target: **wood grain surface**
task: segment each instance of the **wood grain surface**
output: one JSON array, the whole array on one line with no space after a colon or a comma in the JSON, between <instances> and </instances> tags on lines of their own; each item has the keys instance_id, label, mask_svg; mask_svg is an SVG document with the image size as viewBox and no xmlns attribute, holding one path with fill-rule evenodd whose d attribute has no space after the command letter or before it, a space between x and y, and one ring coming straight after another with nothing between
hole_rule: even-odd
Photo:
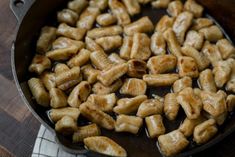
<instances>
[{"instance_id":1,"label":"wood grain surface","mask_svg":"<svg viewBox=\"0 0 235 157\"><path fill-rule=\"evenodd\" d=\"M10 58L10 51L13 39L16 32L15 31L17 25L17 21L12 13L9 8L9 0L0 0L0 65L0 157L9 157L13 156L22 157L27 157L31 156L34 144L40 124L32 115L24 104L19 95L16 88L11 71ZM195 157L235 157L235 133L234 133L218 144L211 148L194 156Z\"/></svg>"},{"instance_id":2,"label":"wood grain surface","mask_svg":"<svg viewBox=\"0 0 235 157\"><path fill-rule=\"evenodd\" d=\"M0 62L0 146L0 157L8 157L12 156L23 157L27 157L31 156L31 154L40 124L32 115L26 106L21 99L15 86L11 70L10 57L10 51L14 36L15 36L15 31L17 24L17 22L9 7L9 0L0 0ZM10 154L6 152L12 153Z\"/></svg>"}]
</instances>

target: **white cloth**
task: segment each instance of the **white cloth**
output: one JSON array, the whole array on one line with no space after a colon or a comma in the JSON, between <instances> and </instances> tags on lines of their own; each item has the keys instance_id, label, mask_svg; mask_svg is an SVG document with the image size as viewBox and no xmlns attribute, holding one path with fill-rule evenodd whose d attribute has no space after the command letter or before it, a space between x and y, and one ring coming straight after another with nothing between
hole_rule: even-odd
<instances>
[{"instance_id":1,"label":"white cloth","mask_svg":"<svg viewBox=\"0 0 235 157\"><path fill-rule=\"evenodd\" d=\"M54 135L42 125L41 125L40 129L38 133L36 141L34 147L33 152L31 157L86 157L82 155L78 155L70 154L62 150L57 144L54 139Z\"/></svg>"}]
</instances>

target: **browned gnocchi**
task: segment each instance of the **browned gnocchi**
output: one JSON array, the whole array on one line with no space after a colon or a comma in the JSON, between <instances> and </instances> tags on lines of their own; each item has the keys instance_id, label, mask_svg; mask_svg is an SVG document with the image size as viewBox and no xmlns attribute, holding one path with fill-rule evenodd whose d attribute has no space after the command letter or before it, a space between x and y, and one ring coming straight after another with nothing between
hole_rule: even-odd
<instances>
[{"instance_id":1,"label":"browned gnocchi","mask_svg":"<svg viewBox=\"0 0 235 157\"><path fill-rule=\"evenodd\" d=\"M194 0L186 0L185 2L178 0L72 0L68 2L67 7L57 12L57 26L44 26L36 43L36 52L27 71L33 73L33 77L28 80L28 86L34 102L47 110L49 118L55 127L55 131L67 137L71 137L71 142L78 143L83 143L86 148L99 153L111 156L125 156L129 155L127 151L109 138L104 136L108 130L115 132L115 136L134 134L138 138L146 129L146 136L158 141L158 149L165 156L173 156L185 150L192 140L198 145L203 144L213 138L230 113L235 110L235 49L232 43L217 24L209 16L205 17L203 6ZM166 9L166 15L152 17L145 13L150 5L154 9ZM174 131L168 123L173 123ZM183 115L184 121L180 122Z\"/></svg>"}]
</instances>

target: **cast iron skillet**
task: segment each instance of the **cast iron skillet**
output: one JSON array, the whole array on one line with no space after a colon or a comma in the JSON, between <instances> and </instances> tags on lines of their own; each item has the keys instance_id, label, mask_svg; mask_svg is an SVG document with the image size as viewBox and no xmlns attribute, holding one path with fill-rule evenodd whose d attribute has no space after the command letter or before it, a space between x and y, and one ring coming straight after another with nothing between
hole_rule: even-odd
<instances>
[{"instance_id":1,"label":"cast iron skillet","mask_svg":"<svg viewBox=\"0 0 235 157\"><path fill-rule=\"evenodd\" d=\"M15 81L20 94L22 97L25 103L29 108L35 117L54 134L59 145L65 150L71 153L79 154L83 154L91 157L104 156L94 152L86 150L81 144L73 144L66 138L55 133L54 129L54 125L49 119L47 115L46 109L41 107L36 104L32 97L27 84L27 81L32 75L28 73L28 67L35 52L36 41L39 35L40 29L45 25L56 25L56 12L61 9L66 7L67 0L10 0L10 6L18 21L17 34L12 47L12 54L11 58L12 64L12 69ZM156 147L156 140L151 140L145 135L145 131L143 128L138 135L138 136L125 133L118 133L102 130L102 134L113 139L127 150L128 156L135 157L161 157L161 154ZM235 9L234 11L235 1L231 0L205 0L207 1L199 0L197 1L205 7L205 12L213 17L221 25L232 40L235 39ZM235 117L231 114L223 126L220 127L219 132L216 137L204 145L198 146L191 142L189 147L184 151L176 156L179 157L186 157L206 149L217 143L233 132L235 129ZM146 6L142 14L150 17L155 24L165 12L165 10L150 9ZM184 118L184 116L179 116L176 121L172 122L165 121L166 129L169 131L178 128L179 124ZM165 95L170 89L159 89L157 90L151 89L147 91L147 95L154 94ZM84 122L81 118L79 121Z\"/></svg>"}]
</instances>

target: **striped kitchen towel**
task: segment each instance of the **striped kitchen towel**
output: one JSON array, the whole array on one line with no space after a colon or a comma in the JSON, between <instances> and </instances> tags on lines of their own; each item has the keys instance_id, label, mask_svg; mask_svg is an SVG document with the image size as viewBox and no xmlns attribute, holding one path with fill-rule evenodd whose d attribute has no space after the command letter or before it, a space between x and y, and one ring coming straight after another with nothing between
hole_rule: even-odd
<instances>
[{"instance_id":1,"label":"striped kitchen towel","mask_svg":"<svg viewBox=\"0 0 235 157\"><path fill-rule=\"evenodd\" d=\"M60 148L59 147L57 143L55 142L54 135L42 125L41 125L40 129L38 133L36 141L34 147L33 152L31 157L86 157L83 155L78 155L70 154L64 151Z\"/></svg>"}]
</instances>

